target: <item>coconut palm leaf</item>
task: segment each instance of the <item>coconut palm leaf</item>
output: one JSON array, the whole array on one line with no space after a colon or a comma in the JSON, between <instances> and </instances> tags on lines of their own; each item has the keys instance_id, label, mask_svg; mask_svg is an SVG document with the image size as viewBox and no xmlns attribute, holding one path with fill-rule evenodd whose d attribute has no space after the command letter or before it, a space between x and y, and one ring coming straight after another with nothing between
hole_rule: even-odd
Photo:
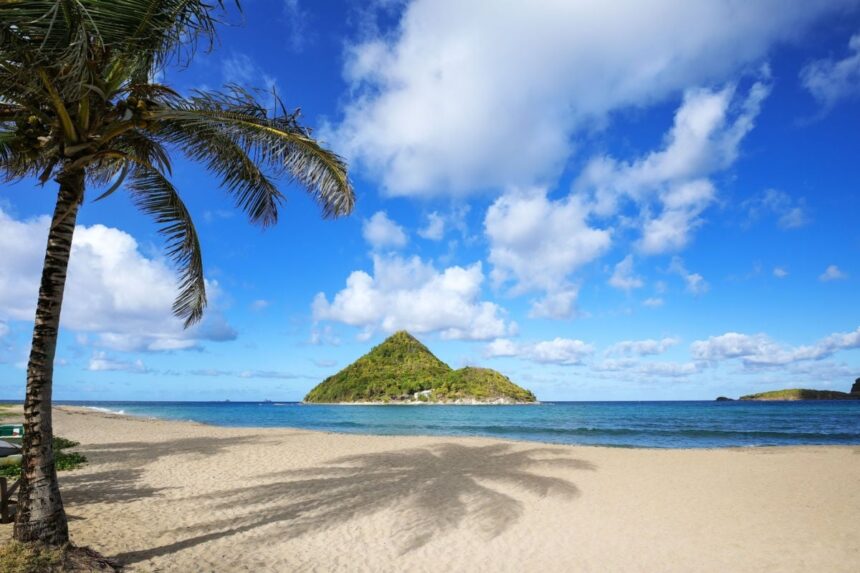
<instances>
[{"instance_id":1,"label":"coconut palm leaf","mask_svg":"<svg viewBox=\"0 0 860 573\"><path fill-rule=\"evenodd\" d=\"M190 215L176 190L166 177L155 169L136 164L130 171L126 185L136 206L144 212L154 217L155 221L160 225L159 232L165 237L167 253L180 272L179 293L173 305L174 314L183 319L187 327L199 321L207 304L202 255L197 233Z\"/></svg>"},{"instance_id":2,"label":"coconut palm leaf","mask_svg":"<svg viewBox=\"0 0 860 573\"><path fill-rule=\"evenodd\" d=\"M266 223L273 220L280 197L273 194L265 176L258 169L248 170L247 165L263 165L277 176L288 176L309 190L322 208L325 218L350 213L354 205L354 195L344 160L323 147L310 136L310 131L299 124L296 115L282 114L269 119L265 109L249 92L231 85L226 92L197 92L183 107L163 108L152 111L148 117L162 126L167 137L195 156L193 151L195 144L202 150L211 148L220 160L212 163L212 168L221 175L228 189L237 193L238 202L256 222Z\"/></svg>"}]
</instances>

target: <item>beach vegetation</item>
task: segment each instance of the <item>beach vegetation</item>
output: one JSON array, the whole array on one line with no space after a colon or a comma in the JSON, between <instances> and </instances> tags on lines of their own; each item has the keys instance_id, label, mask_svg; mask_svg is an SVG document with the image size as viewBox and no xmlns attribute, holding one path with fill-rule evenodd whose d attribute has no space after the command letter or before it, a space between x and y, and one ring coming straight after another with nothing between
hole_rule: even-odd
<instances>
[{"instance_id":1,"label":"beach vegetation","mask_svg":"<svg viewBox=\"0 0 860 573\"><path fill-rule=\"evenodd\" d=\"M309 191L327 218L350 214L355 198L345 162L314 139L296 111L290 112L274 94L274 110L262 102L260 94L232 85L220 91L197 90L185 96L157 80L165 67L188 64L198 48L209 49L215 44L217 26L223 19L224 3L195 0L18 0L0 3L0 172L7 182L31 178L56 193L38 297L26 383L22 475L14 537L20 541L37 541L56 546L68 543L68 527L56 477L57 461L52 445L51 404L54 359L67 270L77 218L86 197L99 201L123 192L141 212L152 217L164 239L167 255L179 270L178 293L172 311L188 327L200 321L207 303L202 251L191 214L171 180L173 153L178 153L207 167L253 224L265 227L275 224L284 196L275 182L284 177Z\"/></svg>"},{"instance_id":2,"label":"beach vegetation","mask_svg":"<svg viewBox=\"0 0 860 573\"><path fill-rule=\"evenodd\" d=\"M57 436L53 440L53 448L55 455L55 465L57 471L62 471L73 470L83 466L87 462L87 458L82 454L78 452L69 452L65 450L81 445L78 442ZM13 464L15 465L0 466L0 476L5 477L17 477L21 475L21 464Z\"/></svg>"},{"instance_id":3,"label":"beach vegetation","mask_svg":"<svg viewBox=\"0 0 860 573\"><path fill-rule=\"evenodd\" d=\"M63 550L59 548L50 548L38 543L22 543L13 541L0 546L0 573L40 573L55 570L59 567L63 559Z\"/></svg>"},{"instance_id":4,"label":"beach vegetation","mask_svg":"<svg viewBox=\"0 0 860 573\"><path fill-rule=\"evenodd\" d=\"M88 547L74 547L69 544L53 547L37 542L24 543L15 541L11 541L0 545L0 573L78 573L98 571L117 571L122 570L119 566Z\"/></svg>"}]
</instances>

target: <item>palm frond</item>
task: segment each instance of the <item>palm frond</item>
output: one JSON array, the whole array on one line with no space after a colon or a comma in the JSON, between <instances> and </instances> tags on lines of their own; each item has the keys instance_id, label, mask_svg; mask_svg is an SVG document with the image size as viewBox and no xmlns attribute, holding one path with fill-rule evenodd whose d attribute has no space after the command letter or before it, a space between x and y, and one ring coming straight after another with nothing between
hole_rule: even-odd
<instances>
[{"instance_id":1,"label":"palm frond","mask_svg":"<svg viewBox=\"0 0 860 573\"><path fill-rule=\"evenodd\" d=\"M4 0L0 5L0 59L23 64L27 68L50 68L52 78L56 77L57 88L65 97L79 97L91 82L91 63L96 62L109 69L108 83L113 90L126 81L145 82L156 69L171 61L182 63L189 62L201 38L211 47L214 43L219 15L225 11L223 0Z\"/></svg>"},{"instance_id":2,"label":"palm frond","mask_svg":"<svg viewBox=\"0 0 860 573\"><path fill-rule=\"evenodd\" d=\"M168 142L178 146L190 159L202 162L211 171L221 178L223 187L235 198L236 205L248 214L251 221L264 227L277 223L278 209L284 197L265 173L248 155L245 150L215 126L171 120L159 122L158 134Z\"/></svg>"},{"instance_id":3,"label":"palm frond","mask_svg":"<svg viewBox=\"0 0 860 573\"><path fill-rule=\"evenodd\" d=\"M131 170L125 186L130 192L137 207L153 217L160 226L159 231L165 238L167 253L180 271L179 292L173 306L173 313L184 320L185 328L201 320L207 302L201 250L197 233L189 213L174 187L160 171L136 164Z\"/></svg>"},{"instance_id":4,"label":"palm frond","mask_svg":"<svg viewBox=\"0 0 860 573\"><path fill-rule=\"evenodd\" d=\"M281 113L270 119L265 109L250 93L232 85L227 92L198 92L183 107L155 109L148 118L169 131L181 132L189 144L194 133L226 150L225 141L230 141L238 150L231 148L225 159L233 159L236 164L221 169L237 177L238 189L252 194L253 200L243 203L254 207L249 213L253 219L264 223L266 219L255 218L255 213L266 213L264 209L256 210L267 201L276 208L274 197L263 197L258 193L269 189L258 187L255 180L240 177L245 165L261 165L271 170L275 176L287 175L307 189L321 206L325 217L336 217L350 213L354 207L355 197L344 160L331 151L324 148L310 136L310 131L298 122L298 114ZM258 177L257 173L245 170L245 176Z\"/></svg>"}]
</instances>

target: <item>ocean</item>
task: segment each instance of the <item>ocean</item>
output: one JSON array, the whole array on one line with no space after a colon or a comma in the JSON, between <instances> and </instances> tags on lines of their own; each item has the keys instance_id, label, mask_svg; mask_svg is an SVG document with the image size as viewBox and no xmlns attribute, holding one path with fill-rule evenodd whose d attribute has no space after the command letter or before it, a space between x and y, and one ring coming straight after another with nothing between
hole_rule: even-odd
<instances>
[{"instance_id":1,"label":"ocean","mask_svg":"<svg viewBox=\"0 0 860 573\"><path fill-rule=\"evenodd\" d=\"M367 406L308 405L291 402L56 402L62 404L90 407L130 415L192 421L221 426L261 427L285 427L336 432L381 435L434 435L483 436L540 442L625 447L682 448L746 447L751 446L860 444L860 401L745 402L686 401L656 402L546 402L538 405L508 406L445 406L441 405Z\"/></svg>"}]
</instances>

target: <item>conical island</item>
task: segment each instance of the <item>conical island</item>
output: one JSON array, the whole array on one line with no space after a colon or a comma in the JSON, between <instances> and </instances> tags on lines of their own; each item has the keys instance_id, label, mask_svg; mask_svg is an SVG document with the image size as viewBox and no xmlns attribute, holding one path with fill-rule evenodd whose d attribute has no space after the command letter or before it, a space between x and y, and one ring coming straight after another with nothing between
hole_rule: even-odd
<instances>
[{"instance_id":1,"label":"conical island","mask_svg":"<svg viewBox=\"0 0 860 573\"><path fill-rule=\"evenodd\" d=\"M309 392L304 401L310 403L403 403L502 404L535 403L534 393L515 384L509 379L495 370L485 368L469 367L454 370L440 360L423 344L407 332L399 330L369 352L336 374L327 378Z\"/></svg>"}]
</instances>

